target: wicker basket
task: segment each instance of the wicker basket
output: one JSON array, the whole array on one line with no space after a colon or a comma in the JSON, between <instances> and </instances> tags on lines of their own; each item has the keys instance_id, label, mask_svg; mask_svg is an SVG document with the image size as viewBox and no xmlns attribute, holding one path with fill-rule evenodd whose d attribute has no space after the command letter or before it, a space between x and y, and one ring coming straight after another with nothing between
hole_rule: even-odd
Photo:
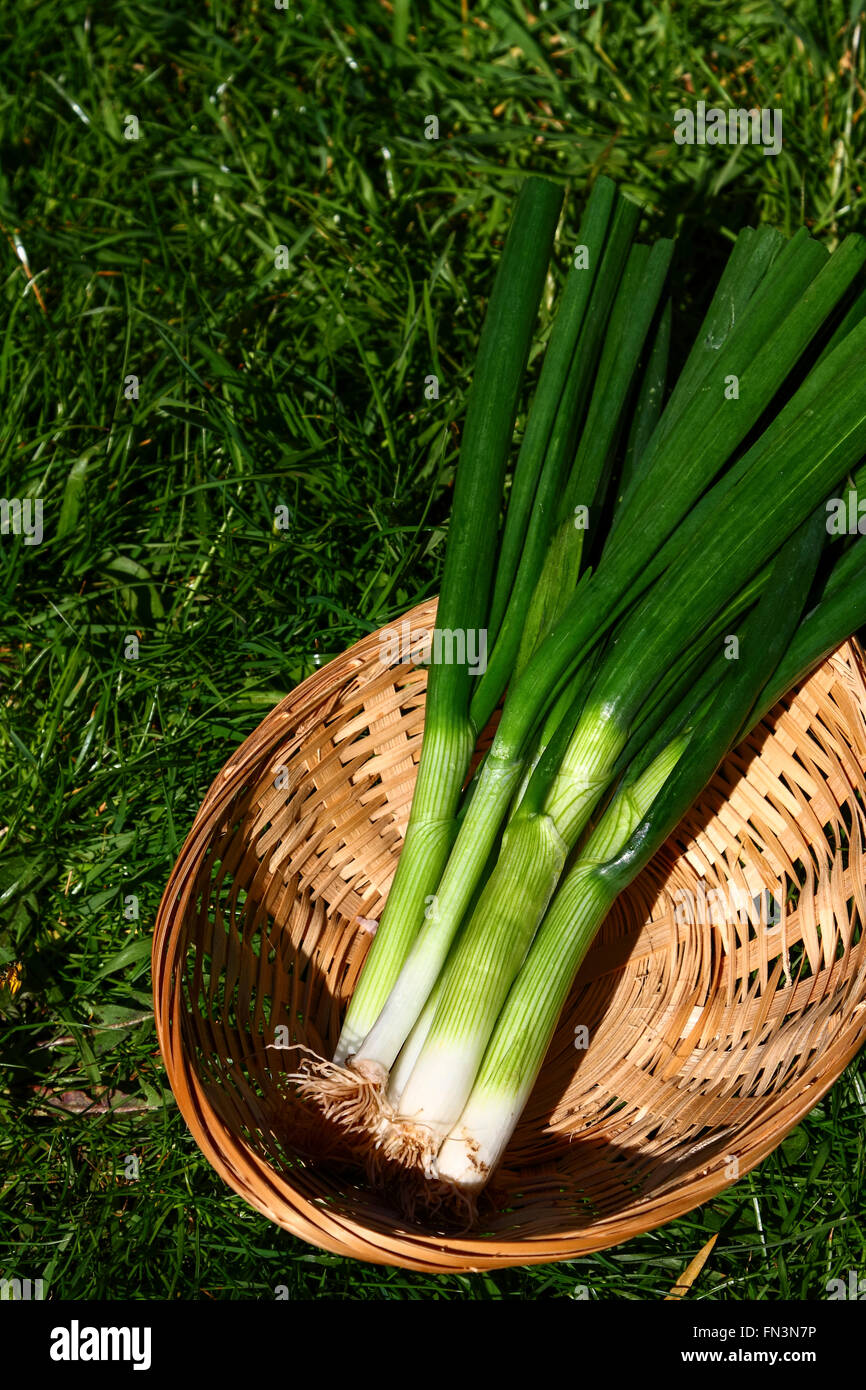
<instances>
[{"instance_id":1,"label":"wicker basket","mask_svg":"<svg viewBox=\"0 0 866 1390\"><path fill-rule=\"evenodd\" d=\"M676 833L610 914L581 971L528 1108L491 1187L479 1230L460 1236L410 1223L338 1153L316 1160L316 1130L287 1080L299 1053L272 1044L287 1037L329 1056L392 877L408 815L423 728L426 669L383 666L375 633L307 680L275 708L226 765L206 796L166 888L156 924L153 960L157 1032L174 1094L192 1133L218 1173L260 1212L309 1242L341 1254L428 1271L451 1272L563 1259L602 1249L670 1220L710 1198L762 1160L832 1085L866 1036L866 874L866 689L862 651L846 644L737 748ZM434 601L409 613L413 634L433 628Z\"/></svg>"}]
</instances>

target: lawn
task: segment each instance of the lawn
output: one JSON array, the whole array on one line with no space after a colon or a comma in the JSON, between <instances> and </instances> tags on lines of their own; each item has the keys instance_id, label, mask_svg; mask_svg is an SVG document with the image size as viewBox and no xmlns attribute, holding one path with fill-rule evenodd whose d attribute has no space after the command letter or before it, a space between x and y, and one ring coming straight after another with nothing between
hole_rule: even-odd
<instances>
[{"instance_id":1,"label":"lawn","mask_svg":"<svg viewBox=\"0 0 866 1390\"><path fill-rule=\"evenodd\" d=\"M863 147L866 68L858 1L558 4L317 0L271 4L28 3L0 14L0 190L2 497L43 499L43 540L0 536L0 1066L0 1276L41 1278L55 1298L275 1298L430 1299L662 1298L712 1235L718 1238L690 1299L824 1299L828 1280L865 1270L866 1066L861 1058L763 1166L688 1217L591 1259L503 1273L435 1278L319 1254L267 1222L225 1187L194 1144L168 1089L151 1019L150 936L162 889L204 792L229 755L279 699L312 670L436 590L462 413L484 306L515 190L527 170L566 182L573 228L588 180L605 170L643 204L647 230L677 236L677 340L687 345L734 233L745 224L807 225L828 243L866 223L857 158ZM783 111L783 152L676 144L673 113L698 101Z\"/></svg>"}]
</instances>

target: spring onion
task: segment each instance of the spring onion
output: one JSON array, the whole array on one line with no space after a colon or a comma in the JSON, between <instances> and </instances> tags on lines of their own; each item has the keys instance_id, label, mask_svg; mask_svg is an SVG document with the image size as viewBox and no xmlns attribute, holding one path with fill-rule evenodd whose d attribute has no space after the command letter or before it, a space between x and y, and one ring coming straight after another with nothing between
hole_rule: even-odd
<instances>
[{"instance_id":1,"label":"spring onion","mask_svg":"<svg viewBox=\"0 0 866 1390\"><path fill-rule=\"evenodd\" d=\"M831 254L802 230L788 240L772 229L744 229L737 239L695 341L665 400L676 331L669 281L673 243L636 241L640 211L602 177L588 200L578 235L583 252L567 275L508 491L503 484L532 334L560 207L558 189L529 179L521 192L485 320L460 457L437 622L463 630L489 622L494 651L484 674L433 664L429 681L422 754L409 828L388 902L332 1062L302 1066L297 1083L347 1130L374 1174L397 1165L409 1191L470 1201L495 1169L525 1104L581 960L612 903L673 829L738 738L797 680L866 618L866 538L839 545L828 534L827 501L865 482L866 426L866 314L855 286L866 259L866 241L851 235ZM467 771L476 740L504 689L504 704L492 743L468 786Z\"/></svg>"}]
</instances>

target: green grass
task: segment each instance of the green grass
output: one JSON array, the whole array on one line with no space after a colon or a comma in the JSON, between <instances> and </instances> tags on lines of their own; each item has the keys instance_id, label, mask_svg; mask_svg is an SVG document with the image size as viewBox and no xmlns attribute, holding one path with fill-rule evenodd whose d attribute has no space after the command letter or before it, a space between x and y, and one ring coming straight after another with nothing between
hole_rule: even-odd
<instances>
[{"instance_id":1,"label":"green grass","mask_svg":"<svg viewBox=\"0 0 866 1390\"><path fill-rule=\"evenodd\" d=\"M661 1297L712 1233L720 1238L690 1298L823 1298L827 1279L866 1268L863 1231L865 1091L861 1060L762 1168L690 1216L591 1260L493 1275L431 1278L321 1255L270 1225L221 1184L192 1141L168 1092L150 1018L149 939L162 887L210 779L271 706L309 671L437 588L458 430L483 308L517 180L529 169L566 180L578 191L602 168L640 196L652 231L677 234L678 342L687 342L731 237L744 222L807 223L829 241L865 222L854 158L864 124L864 49L852 50L857 3L599 4L586 13L552 2L530 22L520 4L432 5L349 5L340 0L277 11L266 3L163 8L145 3L5 6L0 103L2 496L43 498L46 536L39 547L0 537L0 969L21 964L21 990L0 992L2 1038L0 1276L43 1277L56 1297L271 1298L284 1285L291 1297L444 1298ZM699 99L783 108L784 154L677 147L672 140L672 112ZM45 1093L128 1098L129 1114L45 1112ZM439 141L424 139L427 116L439 117ZM275 507L288 507L289 529L274 529ZM124 1177L127 1154L139 1158L139 1178ZM429 374L439 377L439 399L424 397Z\"/></svg>"}]
</instances>

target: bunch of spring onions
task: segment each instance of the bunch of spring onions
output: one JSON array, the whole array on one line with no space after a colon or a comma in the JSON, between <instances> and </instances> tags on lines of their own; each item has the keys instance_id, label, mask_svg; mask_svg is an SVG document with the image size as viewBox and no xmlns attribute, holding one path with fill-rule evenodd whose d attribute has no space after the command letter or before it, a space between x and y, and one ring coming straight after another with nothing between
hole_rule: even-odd
<instances>
[{"instance_id":1,"label":"bunch of spring onions","mask_svg":"<svg viewBox=\"0 0 866 1390\"><path fill-rule=\"evenodd\" d=\"M738 235L697 337L674 383L668 381L674 335L667 286L674 245L636 241L641 210L600 176L586 203L515 458L512 444L539 307L561 211L561 192L550 182L530 177L520 192L486 312L463 430L437 620L440 630L486 630L489 659L483 674L445 662L430 669L421 759L410 821L390 894L332 1060L304 1064L298 1084L343 1130L372 1170L436 1201L471 1202L496 1167L525 1105L581 962L613 902L667 838L732 747L792 685L866 620L866 538L831 535L827 507L866 479L866 288L866 240L850 235L831 253L803 230L789 239L767 227ZM501 715L489 750L469 779L475 743L501 701Z\"/></svg>"}]
</instances>

